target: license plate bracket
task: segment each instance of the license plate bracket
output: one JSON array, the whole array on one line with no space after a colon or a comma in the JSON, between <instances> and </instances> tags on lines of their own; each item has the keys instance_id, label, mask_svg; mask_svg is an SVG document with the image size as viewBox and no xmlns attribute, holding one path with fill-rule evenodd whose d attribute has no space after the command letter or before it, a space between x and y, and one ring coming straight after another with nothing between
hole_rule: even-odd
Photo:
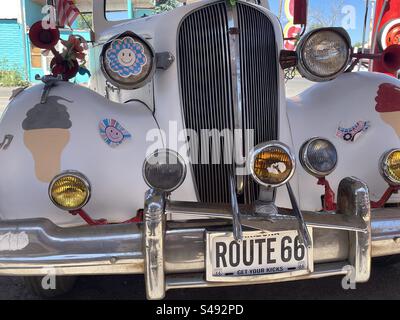
<instances>
[{"instance_id":1,"label":"license plate bracket","mask_svg":"<svg viewBox=\"0 0 400 320\"><path fill-rule=\"evenodd\" d=\"M239 243L235 241L232 232L206 232L206 280L212 282L257 282L294 277L308 274L313 272L313 248L308 248L301 244L299 234L297 230L271 231L247 231L243 232L243 241ZM311 236L312 234L312 228L308 228Z\"/></svg>"}]
</instances>

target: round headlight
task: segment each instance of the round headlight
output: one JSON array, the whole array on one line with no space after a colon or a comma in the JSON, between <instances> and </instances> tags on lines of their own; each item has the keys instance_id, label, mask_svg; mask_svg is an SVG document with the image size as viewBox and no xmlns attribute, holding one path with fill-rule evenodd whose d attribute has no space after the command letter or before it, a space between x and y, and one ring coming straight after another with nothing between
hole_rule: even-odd
<instances>
[{"instance_id":1,"label":"round headlight","mask_svg":"<svg viewBox=\"0 0 400 320\"><path fill-rule=\"evenodd\" d=\"M306 78L312 81L325 81L332 80L345 70L349 63L350 59L350 51L351 44L350 39L346 31L341 28L323 28L312 31L303 38L300 42L297 49L299 58L298 70Z\"/></svg>"},{"instance_id":2,"label":"round headlight","mask_svg":"<svg viewBox=\"0 0 400 320\"><path fill-rule=\"evenodd\" d=\"M143 176L145 181L149 187L166 192L171 192L177 189L183 182L186 176L186 166L184 161L178 153L174 151L166 149L156 151L145 159L143 166Z\"/></svg>"},{"instance_id":3,"label":"round headlight","mask_svg":"<svg viewBox=\"0 0 400 320\"><path fill-rule=\"evenodd\" d=\"M299 154L300 161L303 167L307 172L316 177L324 177L328 175L333 172L336 167L338 160L338 156L337 151L334 145L329 141L325 139L321 138L312 138L303 144L300 150L300 156Z\"/></svg>"},{"instance_id":4,"label":"round headlight","mask_svg":"<svg viewBox=\"0 0 400 320\"><path fill-rule=\"evenodd\" d=\"M387 182L392 185L400 185L400 149L392 149L384 154L381 159L380 164L380 171L382 175Z\"/></svg>"},{"instance_id":5,"label":"round headlight","mask_svg":"<svg viewBox=\"0 0 400 320\"><path fill-rule=\"evenodd\" d=\"M147 82L151 80L155 70L155 54L153 49L148 42L132 32L126 32L112 39L104 45L101 56L101 67L105 76L110 83L119 88L131 90L144 86Z\"/></svg>"},{"instance_id":6,"label":"round headlight","mask_svg":"<svg viewBox=\"0 0 400 320\"><path fill-rule=\"evenodd\" d=\"M250 169L253 179L258 183L267 187L278 187L288 182L294 174L295 168L295 159L288 146L279 142L270 142L256 146L250 154L249 161L250 159Z\"/></svg>"},{"instance_id":7,"label":"round headlight","mask_svg":"<svg viewBox=\"0 0 400 320\"><path fill-rule=\"evenodd\" d=\"M59 208L63 210L72 211L77 210L81 208L86 205L90 198L91 191L90 184L88 180L84 175L79 172L73 171L65 171L55 177L52 181L49 186L49 196L52 202Z\"/></svg>"}]
</instances>

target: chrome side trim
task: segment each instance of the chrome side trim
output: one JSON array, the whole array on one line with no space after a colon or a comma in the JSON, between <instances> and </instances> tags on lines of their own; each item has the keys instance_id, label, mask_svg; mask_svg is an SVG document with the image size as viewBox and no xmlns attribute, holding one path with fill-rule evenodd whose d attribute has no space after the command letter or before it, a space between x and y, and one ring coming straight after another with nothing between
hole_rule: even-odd
<instances>
[{"instance_id":1,"label":"chrome side trim","mask_svg":"<svg viewBox=\"0 0 400 320\"><path fill-rule=\"evenodd\" d=\"M291 186L289 182L286 184L294 214L298 222L298 228L300 237L304 243L304 244L309 250L312 246L312 238L306 224L302 213L299 208L293 191Z\"/></svg>"},{"instance_id":2,"label":"chrome side trim","mask_svg":"<svg viewBox=\"0 0 400 320\"><path fill-rule=\"evenodd\" d=\"M365 282L369 280L371 269L371 212L369 195L369 191L366 184L355 178L345 178L340 183L338 191L338 210L337 214L343 214L349 216L357 216L363 219L367 227L367 232L354 232L349 234L350 247L349 262L355 269L355 278L356 282Z\"/></svg>"},{"instance_id":3,"label":"chrome side trim","mask_svg":"<svg viewBox=\"0 0 400 320\"><path fill-rule=\"evenodd\" d=\"M237 165L237 160L242 158L244 154L243 143L239 143L235 140L238 138L236 132L240 132L240 138L243 139L243 119L242 96L241 73L241 60L239 39L240 35L237 7L229 4L227 6L228 29L228 33L230 53L231 80L232 86L232 96L233 112L235 136L233 148L235 169ZM244 175L236 175L236 190L238 194L242 194L244 189ZM239 149L238 146L242 146Z\"/></svg>"},{"instance_id":4,"label":"chrome side trim","mask_svg":"<svg viewBox=\"0 0 400 320\"><path fill-rule=\"evenodd\" d=\"M254 213L256 209L252 206L248 205L240 205L240 217L242 225L249 228L274 231L275 230L292 230L298 227L297 219L293 216L291 210L279 209L279 215L265 215L257 217ZM324 213L318 213L303 211L302 214L306 226L321 229L330 229L356 232L367 232L367 226L363 219L358 216L347 216L338 214ZM217 205L211 204L207 206L203 204L187 202L168 202L166 208L166 214L172 214L187 215L189 220L195 218L192 216L201 217L206 217L225 220L232 220L231 205ZM400 222L398 226L400 233Z\"/></svg>"},{"instance_id":5,"label":"chrome side trim","mask_svg":"<svg viewBox=\"0 0 400 320\"><path fill-rule=\"evenodd\" d=\"M165 220L166 216L164 211L165 207L165 194L151 189L146 192L145 198L144 219L144 235L143 239L144 243L144 269L146 289L146 294L148 299L163 299L165 295L164 253Z\"/></svg>"},{"instance_id":6,"label":"chrome side trim","mask_svg":"<svg viewBox=\"0 0 400 320\"><path fill-rule=\"evenodd\" d=\"M243 237L242 227L240 217L240 211L238 202L237 197L235 185L235 180L233 176L231 176L230 181L231 204L232 213L233 227L233 233L235 240L239 242L242 241Z\"/></svg>"}]
</instances>

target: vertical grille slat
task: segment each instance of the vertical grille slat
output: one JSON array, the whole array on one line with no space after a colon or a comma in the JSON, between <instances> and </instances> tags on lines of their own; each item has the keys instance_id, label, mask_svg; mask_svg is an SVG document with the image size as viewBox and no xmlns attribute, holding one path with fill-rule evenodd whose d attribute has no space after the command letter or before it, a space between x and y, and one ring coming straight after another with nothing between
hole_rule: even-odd
<instances>
[{"instance_id":1,"label":"vertical grille slat","mask_svg":"<svg viewBox=\"0 0 400 320\"><path fill-rule=\"evenodd\" d=\"M201 141L201 133L203 129L234 130L234 108L232 88L231 57L229 42L227 9L224 1L198 8L182 20L178 35L178 57L182 107L185 127L196 132ZM273 26L268 16L253 6L239 2L236 6L238 20L241 73L240 83L242 110L242 129L254 129L254 144L278 139L278 100L279 96L278 81L277 51ZM233 164L225 164L223 157L220 164L212 164L211 152L212 144L210 143L209 157L199 148L198 157L192 165L193 176L200 201L212 203L226 203L230 202L229 185L229 177L234 169ZM258 195L258 187L250 177L245 177L245 187L242 202L249 203L254 202ZM221 139L221 152L223 156L225 140ZM209 164L204 164L204 159L208 159Z\"/></svg>"}]
</instances>

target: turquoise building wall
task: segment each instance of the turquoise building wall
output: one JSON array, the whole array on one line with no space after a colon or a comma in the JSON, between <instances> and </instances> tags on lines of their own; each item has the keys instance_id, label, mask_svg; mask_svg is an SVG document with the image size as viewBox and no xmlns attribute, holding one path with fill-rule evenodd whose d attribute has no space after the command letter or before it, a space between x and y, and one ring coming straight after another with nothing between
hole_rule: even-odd
<instances>
[{"instance_id":1,"label":"turquoise building wall","mask_svg":"<svg viewBox=\"0 0 400 320\"><path fill-rule=\"evenodd\" d=\"M22 33L23 31L22 25L18 23L17 19L0 19L0 68L3 70L17 70L23 73L24 69L24 50Z\"/></svg>"}]
</instances>

